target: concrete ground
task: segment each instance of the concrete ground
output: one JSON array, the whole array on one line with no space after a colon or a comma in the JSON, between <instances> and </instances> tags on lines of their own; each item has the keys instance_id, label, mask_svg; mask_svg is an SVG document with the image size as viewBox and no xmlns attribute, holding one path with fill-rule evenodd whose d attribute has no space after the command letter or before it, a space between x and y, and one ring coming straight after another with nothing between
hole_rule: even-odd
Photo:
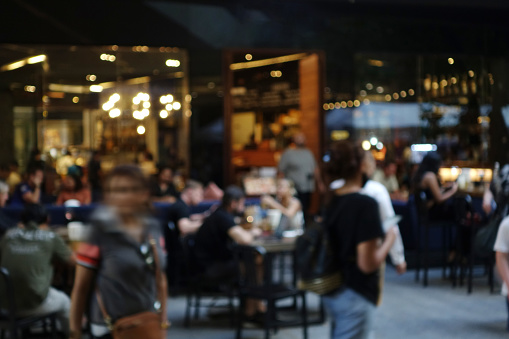
<instances>
[{"instance_id":1,"label":"concrete ground","mask_svg":"<svg viewBox=\"0 0 509 339\"><path fill-rule=\"evenodd\" d=\"M383 301L376 314L375 339L414 338L418 339L437 338L508 338L505 328L507 312L503 297L497 292L490 295L486 277L475 278L473 293L468 295L464 286L452 288L450 282L441 279L441 270L431 270L430 275L429 286L425 288L414 281L414 272L410 271L402 276L397 276L393 268L387 267ZM169 317L172 323L168 338L197 339L234 339L234 329L229 326L228 319L224 309L203 309L198 320L192 320L190 328L185 328L183 324L185 305L185 297L180 296L169 299ZM329 338L329 322L323 324L311 326L309 332L309 339ZM302 328L281 329L272 339L285 339L302 338ZM243 331L243 339L263 339L263 333L261 329L254 328ZM320 299L309 293L308 303L311 314L316 315Z\"/></svg>"}]
</instances>

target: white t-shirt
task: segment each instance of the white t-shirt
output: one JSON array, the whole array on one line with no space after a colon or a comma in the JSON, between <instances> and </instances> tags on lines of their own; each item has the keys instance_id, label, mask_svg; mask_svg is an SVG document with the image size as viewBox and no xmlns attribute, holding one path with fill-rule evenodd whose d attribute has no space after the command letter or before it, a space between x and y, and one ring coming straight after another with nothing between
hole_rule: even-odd
<instances>
[{"instance_id":1,"label":"white t-shirt","mask_svg":"<svg viewBox=\"0 0 509 339\"><path fill-rule=\"evenodd\" d=\"M495 243L494 247L494 251L505 253L509 255L509 217L505 217L500 224ZM508 287L504 282L502 285L502 294L506 296L508 295Z\"/></svg>"},{"instance_id":2,"label":"white t-shirt","mask_svg":"<svg viewBox=\"0 0 509 339\"><path fill-rule=\"evenodd\" d=\"M390 227L398 225L385 225L384 222L388 218L395 216L395 212L393 208L390 196L384 185L373 180L368 180L362 189L361 193L371 197L376 200L379 206L380 216L385 233ZM392 263L396 266L404 262L405 261L403 241L398 227L398 233L395 241L389 252ZM339 189L346 183L343 179L334 180L330 185L330 189Z\"/></svg>"}]
</instances>

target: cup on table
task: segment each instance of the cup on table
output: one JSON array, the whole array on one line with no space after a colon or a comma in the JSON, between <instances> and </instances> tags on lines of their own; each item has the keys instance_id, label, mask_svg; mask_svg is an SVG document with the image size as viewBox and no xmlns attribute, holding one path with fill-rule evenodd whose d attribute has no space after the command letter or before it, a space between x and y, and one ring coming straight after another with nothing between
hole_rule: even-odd
<instances>
[{"instance_id":1,"label":"cup on table","mask_svg":"<svg viewBox=\"0 0 509 339\"><path fill-rule=\"evenodd\" d=\"M67 226L68 232L68 236L71 246L72 250L76 250L80 242L84 241L86 236L86 227L82 222L78 221L72 221L74 222L69 222Z\"/></svg>"}]
</instances>

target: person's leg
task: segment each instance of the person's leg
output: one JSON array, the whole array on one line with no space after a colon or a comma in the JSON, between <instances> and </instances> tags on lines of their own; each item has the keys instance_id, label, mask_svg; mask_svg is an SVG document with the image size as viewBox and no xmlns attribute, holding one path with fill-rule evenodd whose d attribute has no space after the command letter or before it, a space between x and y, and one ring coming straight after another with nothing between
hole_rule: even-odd
<instances>
[{"instance_id":1,"label":"person's leg","mask_svg":"<svg viewBox=\"0 0 509 339\"><path fill-rule=\"evenodd\" d=\"M67 336L69 335L69 323L70 301L69 297L63 292L51 287L46 298L43 303L36 307L30 310L25 310L17 313L21 316L35 316L42 315L50 313L57 312L57 316L61 327L62 332Z\"/></svg>"},{"instance_id":2,"label":"person's leg","mask_svg":"<svg viewBox=\"0 0 509 339\"><path fill-rule=\"evenodd\" d=\"M332 333L331 338L336 339L368 339L372 330L375 305L366 300L366 299L349 288L346 288L332 295L323 297L324 304L331 317L332 325Z\"/></svg>"}]
</instances>

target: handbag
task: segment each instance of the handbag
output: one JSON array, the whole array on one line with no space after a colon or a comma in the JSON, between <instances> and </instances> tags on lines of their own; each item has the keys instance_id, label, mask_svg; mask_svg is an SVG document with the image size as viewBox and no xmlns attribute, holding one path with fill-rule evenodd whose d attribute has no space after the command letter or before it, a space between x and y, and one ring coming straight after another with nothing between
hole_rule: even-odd
<instances>
[{"instance_id":1,"label":"handbag","mask_svg":"<svg viewBox=\"0 0 509 339\"><path fill-rule=\"evenodd\" d=\"M298 276L297 287L302 290L310 291L320 295L324 295L332 292L340 288L343 284L343 277L330 243L330 238L327 232L327 228L323 223L314 221L306 226L306 230L303 235L297 238L296 244L295 257Z\"/></svg>"},{"instance_id":2,"label":"handbag","mask_svg":"<svg viewBox=\"0 0 509 339\"><path fill-rule=\"evenodd\" d=\"M102 297L98 288L96 288L96 295L99 307L106 323L114 339L166 339L166 330L168 327L168 321L162 321L164 315L148 311L138 313L117 319L113 324L112 319L106 310ZM151 239L149 240L154 258L156 285L158 299L160 299L162 295L162 287L158 282L161 275L155 240Z\"/></svg>"},{"instance_id":3,"label":"handbag","mask_svg":"<svg viewBox=\"0 0 509 339\"><path fill-rule=\"evenodd\" d=\"M481 258L488 258L493 254L494 250L494 246L496 239L499 227L503 219L503 214L500 213L492 217L488 224L484 227L479 230L475 235L473 246L474 253Z\"/></svg>"}]
</instances>

